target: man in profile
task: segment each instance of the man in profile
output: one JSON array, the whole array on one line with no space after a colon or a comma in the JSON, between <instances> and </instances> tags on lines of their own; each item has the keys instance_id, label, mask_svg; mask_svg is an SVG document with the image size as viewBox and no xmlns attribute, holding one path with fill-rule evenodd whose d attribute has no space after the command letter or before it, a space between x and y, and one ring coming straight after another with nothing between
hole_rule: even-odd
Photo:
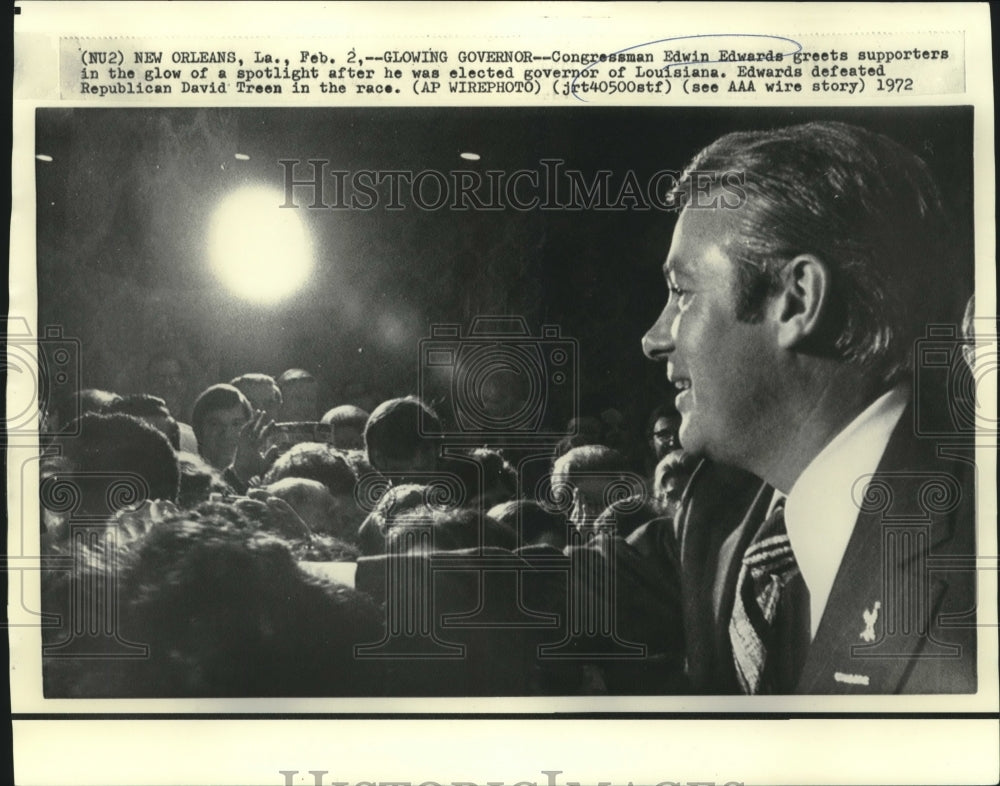
<instances>
[{"instance_id":1,"label":"man in profile","mask_svg":"<svg viewBox=\"0 0 1000 786\"><path fill-rule=\"evenodd\" d=\"M670 297L642 342L647 357L664 362L682 420L679 435L685 450L710 459L694 473L680 520L680 559L688 676L693 693L953 693L976 691L975 575L953 567L975 555L973 465L958 448L947 452L915 430L914 347L930 323L957 323L971 284L955 273L953 235L937 188L922 160L882 135L831 121L764 132L727 134L697 155L674 191L684 201L664 269ZM739 205L720 186L736 175L742 183ZM921 389L921 407L938 395ZM715 178L707 200L703 177Z\"/></svg>"}]
</instances>

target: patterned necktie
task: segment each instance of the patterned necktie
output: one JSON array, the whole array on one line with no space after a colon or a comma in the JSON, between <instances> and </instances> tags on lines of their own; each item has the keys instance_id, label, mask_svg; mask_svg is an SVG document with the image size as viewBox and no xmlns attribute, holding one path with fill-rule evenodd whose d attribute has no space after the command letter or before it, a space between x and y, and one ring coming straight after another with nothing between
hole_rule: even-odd
<instances>
[{"instance_id":1,"label":"patterned necktie","mask_svg":"<svg viewBox=\"0 0 1000 786\"><path fill-rule=\"evenodd\" d=\"M764 678L769 646L773 645L773 632L782 590L799 572L784 523L783 502L777 506L745 553L737 582L737 590L729 630L737 676L745 694L755 694L768 690Z\"/></svg>"}]
</instances>

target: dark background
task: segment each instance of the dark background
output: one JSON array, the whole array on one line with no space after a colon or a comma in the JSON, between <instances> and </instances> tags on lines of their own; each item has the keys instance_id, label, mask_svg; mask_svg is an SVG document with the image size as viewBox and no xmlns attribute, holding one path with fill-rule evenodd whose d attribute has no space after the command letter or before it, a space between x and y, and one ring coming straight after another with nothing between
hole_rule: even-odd
<instances>
[{"instance_id":1,"label":"dark background","mask_svg":"<svg viewBox=\"0 0 1000 786\"><path fill-rule=\"evenodd\" d=\"M972 234L972 109L963 107L870 109L588 108L383 109L41 109L36 114L36 152L54 160L37 162L39 326L57 324L82 341L82 385L125 393L143 390L147 358L166 349L183 357L191 376L190 398L207 385L252 370L276 375L293 365L307 368L321 379L323 408L350 401L359 381L376 399L417 392L418 343L436 322L468 323L478 314L523 314L533 333L547 323L579 341L582 410L589 413L616 405L638 429L651 408L669 396L663 369L642 357L639 340L666 300L661 271L676 216L660 211L424 211L409 202L405 210L300 210L312 236L317 261L313 281L303 290L277 305L259 306L239 300L215 280L205 261L205 232L215 205L226 192L249 182L284 188L280 159L326 159L331 169L541 170L540 159L557 158L588 176L609 168L616 186L631 168L642 184L658 169L681 170L695 152L723 133L823 119L843 119L887 134L925 158L937 177L970 249ZM479 163L458 158L463 150L481 154ZM299 189L297 203L308 204L309 190ZM971 252L961 276L972 277ZM573 414L555 407L552 419Z\"/></svg>"}]
</instances>

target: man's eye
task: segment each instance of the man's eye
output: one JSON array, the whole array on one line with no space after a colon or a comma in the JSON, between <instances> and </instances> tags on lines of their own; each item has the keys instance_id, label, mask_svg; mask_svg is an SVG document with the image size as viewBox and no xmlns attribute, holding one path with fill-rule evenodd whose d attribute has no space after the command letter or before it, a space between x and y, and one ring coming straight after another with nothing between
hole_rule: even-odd
<instances>
[{"instance_id":1,"label":"man's eye","mask_svg":"<svg viewBox=\"0 0 1000 786\"><path fill-rule=\"evenodd\" d=\"M668 289L671 295L679 297L686 294L686 290L681 289L681 288L672 282L668 282Z\"/></svg>"}]
</instances>

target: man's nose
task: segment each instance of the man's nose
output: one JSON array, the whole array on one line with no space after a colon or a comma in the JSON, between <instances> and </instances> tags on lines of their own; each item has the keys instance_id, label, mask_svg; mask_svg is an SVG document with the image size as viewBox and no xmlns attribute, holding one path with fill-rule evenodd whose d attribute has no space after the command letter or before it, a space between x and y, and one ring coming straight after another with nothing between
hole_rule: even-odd
<instances>
[{"instance_id":1,"label":"man's nose","mask_svg":"<svg viewBox=\"0 0 1000 786\"><path fill-rule=\"evenodd\" d=\"M671 333L671 326L673 315L673 309L669 303L664 308L656 321L649 329L642 339L642 348L646 357L655 361L664 361L669 353L673 350L673 339Z\"/></svg>"}]
</instances>

